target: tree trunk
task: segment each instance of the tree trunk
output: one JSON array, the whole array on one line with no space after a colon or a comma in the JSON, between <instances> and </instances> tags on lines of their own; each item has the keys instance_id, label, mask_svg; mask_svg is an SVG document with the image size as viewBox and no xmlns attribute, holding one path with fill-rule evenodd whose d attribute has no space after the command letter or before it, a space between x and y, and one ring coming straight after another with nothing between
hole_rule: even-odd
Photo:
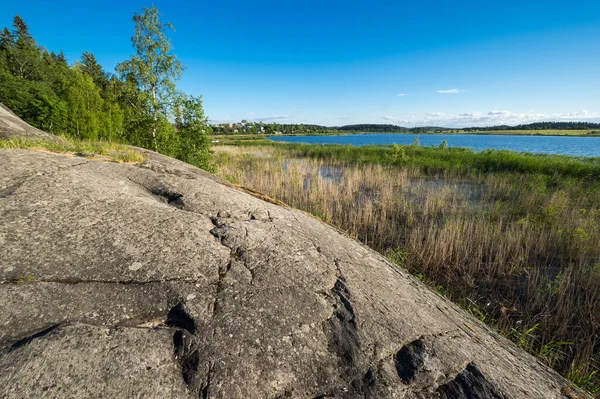
<instances>
[{"instance_id":1,"label":"tree trunk","mask_svg":"<svg viewBox=\"0 0 600 399\"><path fill-rule=\"evenodd\" d=\"M154 151L158 152L158 148L156 135L157 115L156 94L156 87L154 86L152 87L153 105L153 124L152 135L153 141Z\"/></svg>"}]
</instances>

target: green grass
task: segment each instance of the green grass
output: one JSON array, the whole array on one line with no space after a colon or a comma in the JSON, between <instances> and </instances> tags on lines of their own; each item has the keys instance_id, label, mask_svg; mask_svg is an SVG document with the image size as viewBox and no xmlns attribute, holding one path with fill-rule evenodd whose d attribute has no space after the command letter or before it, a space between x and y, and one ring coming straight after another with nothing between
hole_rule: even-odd
<instances>
[{"instance_id":1,"label":"green grass","mask_svg":"<svg viewBox=\"0 0 600 399\"><path fill-rule=\"evenodd\" d=\"M44 151L74 156L79 156L91 159L102 161L126 163L142 163L144 160L142 153L129 146L108 142L99 142L61 137L61 140L51 141L47 141L36 139L0 139L0 149L25 149L37 151Z\"/></svg>"},{"instance_id":2,"label":"green grass","mask_svg":"<svg viewBox=\"0 0 600 399\"><path fill-rule=\"evenodd\" d=\"M483 173L496 172L539 173L546 175L556 175L583 178L595 178L600 177L600 158L584 158L490 150L482 152L475 152L469 149L461 148L441 148L409 145L396 147L404 149L405 156L401 158L395 158L389 149L378 146L356 147L350 146L330 145L318 146L303 144L292 144L289 149L301 156L314 158L343 160L348 162L359 163L363 162L387 164L415 167L425 172L439 173L446 171L483 172Z\"/></svg>"},{"instance_id":3,"label":"green grass","mask_svg":"<svg viewBox=\"0 0 600 399\"><path fill-rule=\"evenodd\" d=\"M277 143L264 139L253 140L236 138L229 141L225 141L220 144L240 146L285 146L285 151L295 156L317 159L342 161L353 164L370 163L394 165L418 169L428 174L459 173L466 175L476 173L527 173L540 174L550 178L559 176L583 179L592 182L597 181L600 177L600 158L580 157L524 153L520 153L503 150L490 150L479 152L464 148L444 148L409 145L401 146L393 145L392 150L396 149L396 154L386 146L370 146L358 147L347 145L321 145L290 143ZM397 155L401 150L402 156Z\"/></svg>"}]
</instances>

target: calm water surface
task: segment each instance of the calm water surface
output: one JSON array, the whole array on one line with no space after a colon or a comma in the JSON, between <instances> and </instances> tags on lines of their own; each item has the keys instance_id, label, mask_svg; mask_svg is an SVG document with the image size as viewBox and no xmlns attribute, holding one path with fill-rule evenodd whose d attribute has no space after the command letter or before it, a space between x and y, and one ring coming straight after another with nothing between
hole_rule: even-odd
<instances>
[{"instance_id":1,"label":"calm water surface","mask_svg":"<svg viewBox=\"0 0 600 399\"><path fill-rule=\"evenodd\" d=\"M421 146L437 146L447 138L449 147L464 147L479 151L490 149L549 154L554 154L593 157L600 157L600 137L539 136L501 135L479 135L475 134L437 135L418 135ZM300 143L335 144L362 146L369 145L390 145L394 143L403 145L412 144L417 135L411 134L351 134L353 135L329 136L296 136L270 137L273 141Z\"/></svg>"}]
</instances>

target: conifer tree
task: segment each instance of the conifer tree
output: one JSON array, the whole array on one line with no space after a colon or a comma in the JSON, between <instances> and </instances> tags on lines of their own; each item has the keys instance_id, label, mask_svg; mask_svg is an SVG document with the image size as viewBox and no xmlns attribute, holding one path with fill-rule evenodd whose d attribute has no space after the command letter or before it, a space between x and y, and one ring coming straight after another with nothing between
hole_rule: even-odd
<instances>
[{"instance_id":1,"label":"conifer tree","mask_svg":"<svg viewBox=\"0 0 600 399\"><path fill-rule=\"evenodd\" d=\"M21 79L41 79L41 53L26 24L17 14L13 21L13 25L14 29L12 33L15 45L8 48L6 55L9 67L14 75Z\"/></svg>"},{"instance_id":2,"label":"conifer tree","mask_svg":"<svg viewBox=\"0 0 600 399\"><path fill-rule=\"evenodd\" d=\"M90 76L96 85L102 90L106 90L108 83L108 77L106 73L97 61L94 55L88 51L85 51L82 55L81 59L81 63L80 70L84 73Z\"/></svg>"},{"instance_id":3,"label":"conifer tree","mask_svg":"<svg viewBox=\"0 0 600 399\"><path fill-rule=\"evenodd\" d=\"M7 51L15 46L15 41L14 36L7 27L5 27L2 32L0 36L0 51Z\"/></svg>"}]
</instances>

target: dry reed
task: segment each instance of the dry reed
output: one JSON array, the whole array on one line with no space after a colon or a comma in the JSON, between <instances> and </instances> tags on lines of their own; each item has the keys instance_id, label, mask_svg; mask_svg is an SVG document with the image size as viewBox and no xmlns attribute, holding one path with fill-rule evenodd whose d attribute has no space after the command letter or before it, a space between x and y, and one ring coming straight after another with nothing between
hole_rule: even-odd
<instances>
[{"instance_id":1,"label":"dry reed","mask_svg":"<svg viewBox=\"0 0 600 399\"><path fill-rule=\"evenodd\" d=\"M598 192L573 179L561 179L560 184L550 185L540 175L497 173L459 175L455 173L426 174L418 169L372 163L358 164L341 161L293 157L285 149L277 147L215 147L215 161L219 175L313 214L345 231L400 264L484 321L492 325L525 349L536 355L581 386L593 392L600 392L600 200Z\"/></svg>"}]
</instances>

